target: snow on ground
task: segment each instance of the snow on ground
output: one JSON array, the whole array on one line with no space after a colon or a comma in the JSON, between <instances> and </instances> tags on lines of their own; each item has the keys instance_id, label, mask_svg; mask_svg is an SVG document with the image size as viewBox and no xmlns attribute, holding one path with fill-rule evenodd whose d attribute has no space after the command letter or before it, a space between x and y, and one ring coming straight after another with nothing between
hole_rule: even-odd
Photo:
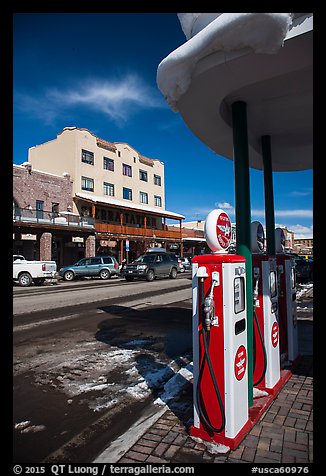
<instances>
[{"instance_id":1,"label":"snow on ground","mask_svg":"<svg viewBox=\"0 0 326 476\"><path fill-rule=\"evenodd\" d=\"M225 445L213 442L206 441L201 439L197 437L191 436L192 439L197 442L205 445L210 454L221 454L226 453L230 451L230 447L229 447Z\"/></svg>"},{"instance_id":2,"label":"snow on ground","mask_svg":"<svg viewBox=\"0 0 326 476\"><path fill-rule=\"evenodd\" d=\"M164 390L160 397L155 400L154 403L159 405L163 405L171 400L176 398L181 391L184 385L194 377L192 372L193 368L193 364L192 362L186 366L187 367L182 368L175 374L173 376L170 380L168 380L164 386Z\"/></svg>"},{"instance_id":3,"label":"snow on ground","mask_svg":"<svg viewBox=\"0 0 326 476\"><path fill-rule=\"evenodd\" d=\"M83 397L80 403L87 403L88 407L94 411L108 409L126 399L142 400L149 396L153 391L157 393L181 366L174 361L163 361L164 356L149 347L156 342L152 339L137 339L122 343L118 346L111 345L94 339L90 341L89 334L80 330L77 343L72 349L70 333L62 335L59 339L45 341L37 338L34 347L27 343L21 358L14 361L14 369L15 375L26 372L34 372L34 383L38 385L49 385L67 395L67 403L71 404L76 396Z\"/></svg>"},{"instance_id":4,"label":"snow on ground","mask_svg":"<svg viewBox=\"0 0 326 476\"><path fill-rule=\"evenodd\" d=\"M258 398L263 396L267 396L268 394L267 392L254 387L253 390L253 398Z\"/></svg>"},{"instance_id":5,"label":"snow on ground","mask_svg":"<svg viewBox=\"0 0 326 476\"><path fill-rule=\"evenodd\" d=\"M27 420L15 424L14 426L15 430L21 431L19 432L22 433L34 433L45 430L47 428L43 425L31 425L31 421Z\"/></svg>"},{"instance_id":6,"label":"snow on ground","mask_svg":"<svg viewBox=\"0 0 326 476\"><path fill-rule=\"evenodd\" d=\"M309 283L305 284L297 284L296 292L296 296L297 300L299 300L303 298L305 294L313 288L313 283Z\"/></svg>"},{"instance_id":7,"label":"snow on ground","mask_svg":"<svg viewBox=\"0 0 326 476\"><path fill-rule=\"evenodd\" d=\"M161 396L154 401L156 405L172 404L181 407L183 402L178 400L178 395L182 394L182 390L185 384L193 379L193 366L185 360L179 362L173 361L163 361L163 356L151 348L151 344L155 344L154 339L134 339L116 346L94 339L90 341L87 332L79 331L77 344L71 348L71 337L69 333L63 335L58 339L48 340L36 339L33 347L27 342L20 359L14 358L14 375L26 372L34 373L34 384L39 385L49 385L67 395L67 404L72 404L77 396L85 397L80 403L85 403L94 411L108 409L127 399L141 400L146 398L153 392ZM45 428L40 425L32 425L30 421L15 423L18 431L40 431ZM297 300L301 299L307 291L311 290L313 284L309 283L304 285L300 283L297 288Z\"/></svg>"}]
</instances>

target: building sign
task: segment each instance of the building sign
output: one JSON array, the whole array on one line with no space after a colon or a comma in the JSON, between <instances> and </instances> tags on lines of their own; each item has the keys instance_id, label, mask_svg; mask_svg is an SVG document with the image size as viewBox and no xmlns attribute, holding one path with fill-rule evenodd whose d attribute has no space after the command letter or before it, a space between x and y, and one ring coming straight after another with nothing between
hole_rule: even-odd
<instances>
[{"instance_id":1,"label":"building sign","mask_svg":"<svg viewBox=\"0 0 326 476\"><path fill-rule=\"evenodd\" d=\"M145 210L142 214L136 212L128 211L124 211L113 208L105 208L100 206L96 206L95 214L95 218L104 222L105 223L117 224L121 224L120 219L120 214L123 213L123 221L125 225L130 226L138 227L142 228L145 227L145 215L146 217L146 224L147 228L157 228L157 226L160 226L160 220L157 221L156 217L149 215L147 215ZM92 216L92 207L86 206L81 206L81 216Z\"/></svg>"},{"instance_id":2,"label":"building sign","mask_svg":"<svg viewBox=\"0 0 326 476\"><path fill-rule=\"evenodd\" d=\"M36 241L37 239L37 235L35 234L21 234L21 240L25 240Z\"/></svg>"},{"instance_id":3,"label":"building sign","mask_svg":"<svg viewBox=\"0 0 326 476\"><path fill-rule=\"evenodd\" d=\"M82 237L72 237L72 242L77 243L84 243L84 238Z\"/></svg>"}]
</instances>

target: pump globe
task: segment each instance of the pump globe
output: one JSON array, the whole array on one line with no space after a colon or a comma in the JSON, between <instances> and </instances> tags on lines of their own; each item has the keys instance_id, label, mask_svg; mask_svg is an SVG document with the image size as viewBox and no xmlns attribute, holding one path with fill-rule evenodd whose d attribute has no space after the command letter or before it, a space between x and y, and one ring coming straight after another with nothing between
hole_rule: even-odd
<instances>
[{"instance_id":1,"label":"pump globe","mask_svg":"<svg viewBox=\"0 0 326 476\"><path fill-rule=\"evenodd\" d=\"M262 225L259 221L253 221L251 224L251 248L252 252L257 253L263 253L265 249L265 234L264 229Z\"/></svg>"},{"instance_id":2,"label":"pump globe","mask_svg":"<svg viewBox=\"0 0 326 476\"><path fill-rule=\"evenodd\" d=\"M210 249L215 253L222 253L226 252L230 244L231 238L231 221L229 217L224 210L220 209L213 209L208 215L205 221L205 226L204 230L205 236L206 241Z\"/></svg>"}]
</instances>

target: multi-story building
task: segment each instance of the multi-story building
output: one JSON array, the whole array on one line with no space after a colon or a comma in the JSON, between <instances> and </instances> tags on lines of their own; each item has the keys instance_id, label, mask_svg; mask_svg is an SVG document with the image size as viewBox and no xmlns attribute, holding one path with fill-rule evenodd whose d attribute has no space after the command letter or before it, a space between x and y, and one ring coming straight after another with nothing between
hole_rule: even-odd
<instances>
[{"instance_id":1,"label":"multi-story building","mask_svg":"<svg viewBox=\"0 0 326 476\"><path fill-rule=\"evenodd\" d=\"M313 255L313 238L307 238L305 239L294 239L294 251L299 254L308 256Z\"/></svg>"},{"instance_id":2,"label":"multi-story building","mask_svg":"<svg viewBox=\"0 0 326 476\"><path fill-rule=\"evenodd\" d=\"M76 261L87 254L92 255L93 244L95 239L94 224L91 218L80 218L78 214L72 213L72 183L69 174L57 175L34 170L28 161L23 164L13 166L13 254L23 254L27 259L56 260L58 266Z\"/></svg>"},{"instance_id":3,"label":"multi-story building","mask_svg":"<svg viewBox=\"0 0 326 476\"><path fill-rule=\"evenodd\" d=\"M197 221L182 222L182 244L183 252L184 256L191 257L202 254L206 253L210 253L211 251L206 242L204 232L205 224L205 220L195 220ZM231 223L231 232L230 249L234 250L236 241L236 228L235 223ZM175 226L170 225L168 230L175 230Z\"/></svg>"},{"instance_id":4,"label":"multi-story building","mask_svg":"<svg viewBox=\"0 0 326 476\"><path fill-rule=\"evenodd\" d=\"M69 175L72 182L72 190L73 212L85 218L91 217L94 221L96 243L95 248L97 253L112 253L120 261L124 258L131 259L151 246L160 245L169 249L181 244L181 222L185 217L177 213L165 210L164 164L160 161L143 156L127 143L109 142L96 136L86 129L74 127L65 127L54 140L29 148L28 160L34 168L48 173L60 175L65 174ZM179 229L169 232L166 219L179 220Z\"/></svg>"}]
</instances>

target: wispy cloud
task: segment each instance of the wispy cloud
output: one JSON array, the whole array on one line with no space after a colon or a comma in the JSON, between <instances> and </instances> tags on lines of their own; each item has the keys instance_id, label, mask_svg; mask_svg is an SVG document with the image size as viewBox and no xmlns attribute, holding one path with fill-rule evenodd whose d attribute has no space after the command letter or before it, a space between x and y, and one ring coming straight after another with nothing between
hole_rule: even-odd
<instances>
[{"instance_id":1,"label":"wispy cloud","mask_svg":"<svg viewBox=\"0 0 326 476\"><path fill-rule=\"evenodd\" d=\"M208 207L201 207L190 209L186 209L179 211L186 216L188 220L197 219L198 217L201 219L205 219L209 212L214 208L220 208L226 211L230 218L234 220L235 214L235 206L226 201L218 201L214 203L214 206ZM282 218L292 218L313 219L313 211L308 209L292 209L280 210L276 209L275 212L275 217L279 219ZM265 209L251 209L251 217L254 219L260 219L265 222Z\"/></svg>"},{"instance_id":2,"label":"wispy cloud","mask_svg":"<svg viewBox=\"0 0 326 476\"><path fill-rule=\"evenodd\" d=\"M89 79L78 82L72 87L60 88L50 88L38 95L33 95L18 93L15 96L15 104L21 110L42 119L48 124L64 114L67 118L67 112L72 115L77 107L102 113L106 115L118 125L124 124L132 114L141 110L166 107L165 103L158 92L155 88L146 84L142 78L136 74L129 74L121 78L116 78L107 80L101 79Z\"/></svg>"},{"instance_id":3,"label":"wispy cloud","mask_svg":"<svg viewBox=\"0 0 326 476\"><path fill-rule=\"evenodd\" d=\"M215 205L218 209L219 208L229 211L227 212L234 212L234 206L227 202L216 202Z\"/></svg>"},{"instance_id":4,"label":"wispy cloud","mask_svg":"<svg viewBox=\"0 0 326 476\"><path fill-rule=\"evenodd\" d=\"M313 237L313 226L305 226L298 224L289 226L284 224L276 224L275 227L280 227L282 228L287 227L290 231L294 232L294 235L295 239L312 239Z\"/></svg>"},{"instance_id":5,"label":"wispy cloud","mask_svg":"<svg viewBox=\"0 0 326 476\"><path fill-rule=\"evenodd\" d=\"M310 196L312 193L312 189L310 188L305 188L307 189L293 191L289 193L289 196L295 197L299 197Z\"/></svg>"},{"instance_id":6,"label":"wispy cloud","mask_svg":"<svg viewBox=\"0 0 326 476\"><path fill-rule=\"evenodd\" d=\"M278 217L290 217L295 218L293 217L308 218L313 218L313 211L308 209L296 209L280 210L276 209L275 212L275 216ZM263 209L252 209L251 214L252 216L257 217L264 217L265 215L265 210Z\"/></svg>"}]
</instances>

